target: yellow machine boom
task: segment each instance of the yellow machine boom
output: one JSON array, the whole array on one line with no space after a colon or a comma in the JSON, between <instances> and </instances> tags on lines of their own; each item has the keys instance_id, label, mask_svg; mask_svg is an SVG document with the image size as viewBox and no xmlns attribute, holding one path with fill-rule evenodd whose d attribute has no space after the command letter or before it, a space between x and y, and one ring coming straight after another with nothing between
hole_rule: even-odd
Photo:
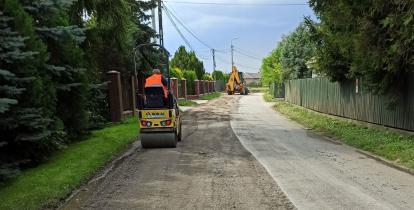
<instances>
[{"instance_id":1,"label":"yellow machine boom","mask_svg":"<svg viewBox=\"0 0 414 210\"><path fill-rule=\"evenodd\" d=\"M232 69L229 79L226 85L226 88L228 95L232 95L236 93L243 95L247 94L246 88L241 79L239 75L239 73L236 66L233 66Z\"/></svg>"}]
</instances>

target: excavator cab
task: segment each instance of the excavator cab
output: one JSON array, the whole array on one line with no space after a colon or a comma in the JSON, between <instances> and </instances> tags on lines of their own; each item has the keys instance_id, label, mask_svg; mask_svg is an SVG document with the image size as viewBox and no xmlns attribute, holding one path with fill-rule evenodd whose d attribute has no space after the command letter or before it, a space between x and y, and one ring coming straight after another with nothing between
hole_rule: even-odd
<instances>
[{"instance_id":1,"label":"excavator cab","mask_svg":"<svg viewBox=\"0 0 414 210\"><path fill-rule=\"evenodd\" d=\"M135 70L138 82L137 95L138 113L140 125L139 125L141 144L143 148L175 148L178 141L181 141L181 116L177 102L172 93L170 72L169 69L169 52L163 47L157 44L141 44L136 47L134 51L134 56ZM154 67L161 69L164 76L168 81L168 93L166 99L163 85L155 86L145 87L145 81L147 77L151 75L152 69L156 69ZM148 58L149 54L158 57L162 64L158 64L157 66L152 65ZM147 71L144 70L138 71L137 66L139 61L145 61L148 65Z\"/></svg>"}]
</instances>

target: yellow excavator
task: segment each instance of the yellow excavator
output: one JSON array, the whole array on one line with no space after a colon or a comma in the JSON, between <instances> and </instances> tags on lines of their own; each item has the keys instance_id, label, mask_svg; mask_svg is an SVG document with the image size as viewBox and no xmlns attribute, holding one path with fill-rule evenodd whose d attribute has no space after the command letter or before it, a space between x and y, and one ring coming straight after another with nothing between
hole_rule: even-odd
<instances>
[{"instance_id":1,"label":"yellow excavator","mask_svg":"<svg viewBox=\"0 0 414 210\"><path fill-rule=\"evenodd\" d=\"M238 93L241 95L246 95L250 92L249 91L244 81L243 77L243 73L238 71L236 66L232 66L232 71L230 75L229 79L226 85L226 90L228 94L228 95L232 95L236 93Z\"/></svg>"}]
</instances>

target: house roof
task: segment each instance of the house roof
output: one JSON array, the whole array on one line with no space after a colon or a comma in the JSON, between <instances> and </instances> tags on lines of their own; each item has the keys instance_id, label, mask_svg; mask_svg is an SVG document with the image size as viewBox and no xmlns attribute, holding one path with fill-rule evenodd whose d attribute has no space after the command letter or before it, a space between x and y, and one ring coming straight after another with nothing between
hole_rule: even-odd
<instances>
[{"instance_id":1,"label":"house roof","mask_svg":"<svg viewBox=\"0 0 414 210\"><path fill-rule=\"evenodd\" d=\"M244 79L260 79L260 74L258 73L243 73Z\"/></svg>"}]
</instances>

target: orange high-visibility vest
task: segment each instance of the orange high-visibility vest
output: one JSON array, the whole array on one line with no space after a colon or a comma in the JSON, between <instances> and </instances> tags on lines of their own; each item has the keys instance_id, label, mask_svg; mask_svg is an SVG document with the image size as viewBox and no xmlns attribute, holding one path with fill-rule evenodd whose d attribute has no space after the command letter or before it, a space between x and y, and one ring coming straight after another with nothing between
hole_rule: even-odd
<instances>
[{"instance_id":1,"label":"orange high-visibility vest","mask_svg":"<svg viewBox=\"0 0 414 210\"><path fill-rule=\"evenodd\" d=\"M166 86L163 85L162 80L162 75L160 74L153 74L153 75L147 78L145 83L145 87L158 86L162 86L164 90L164 95L166 99L167 97L168 91Z\"/></svg>"}]
</instances>

